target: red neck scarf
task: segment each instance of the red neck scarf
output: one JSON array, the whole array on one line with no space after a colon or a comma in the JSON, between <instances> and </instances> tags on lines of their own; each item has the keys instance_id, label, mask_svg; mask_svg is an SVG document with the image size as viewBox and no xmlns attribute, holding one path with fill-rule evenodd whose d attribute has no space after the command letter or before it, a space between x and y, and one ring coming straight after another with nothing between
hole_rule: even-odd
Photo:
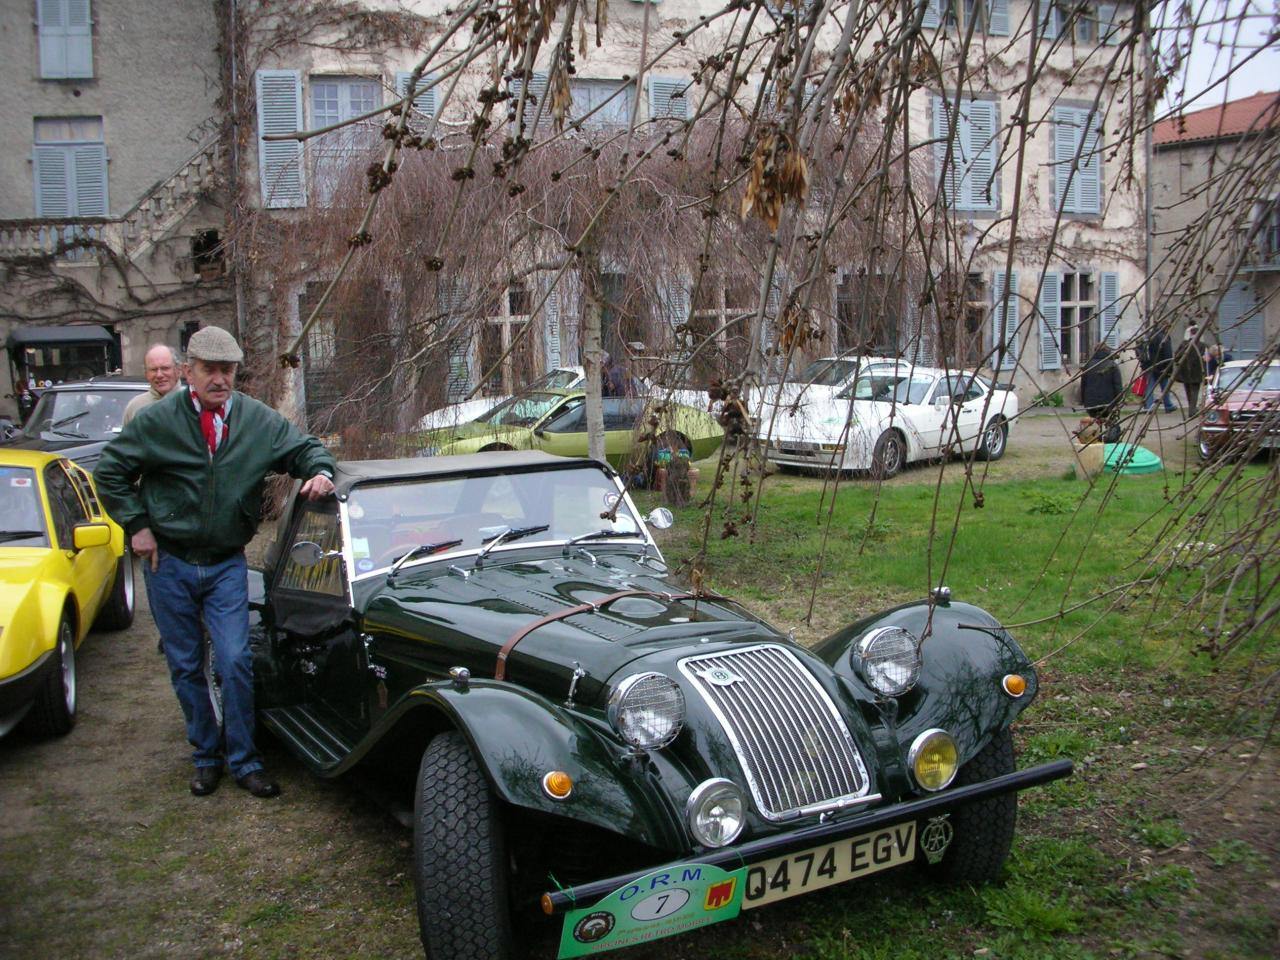
<instances>
[{"instance_id":1,"label":"red neck scarf","mask_svg":"<svg viewBox=\"0 0 1280 960\"><path fill-rule=\"evenodd\" d=\"M191 396L196 409L199 413L201 429L207 444L210 456L214 455L219 445L227 439L229 428L224 418L224 406L210 407L203 406L193 392Z\"/></svg>"}]
</instances>

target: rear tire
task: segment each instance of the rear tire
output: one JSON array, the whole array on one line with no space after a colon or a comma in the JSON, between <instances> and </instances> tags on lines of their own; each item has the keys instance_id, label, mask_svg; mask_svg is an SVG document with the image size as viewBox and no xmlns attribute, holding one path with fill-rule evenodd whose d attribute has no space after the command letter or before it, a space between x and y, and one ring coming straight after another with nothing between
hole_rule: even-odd
<instances>
[{"instance_id":1,"label":"rear tire","mask_svg":"<svg viewBox=\"0 0 1280 960\"><path fill-rule=\"evenodd\" d=\"M966 805L954 811L951 816L954 837L939 867L946 879L955 883L986 884L997 879L1010 851L1016 828L1017 797L1014 791ZM1014 771L1015 765L1011 730L1004 728L958 772L955 784L961 786L982 782Z\"/></svg>"},{"instance_id":2,"label":"rear tire","mask_svg":"<svg viewBox=\"0 0 1280 960\"><path fill-rule=\"evenodd\" d=\"M890 479L898 474L904 466L906 458L905 444L900 434L893 430L886 430L879 438L875 445L872 460L871 474L873 479L880 480Z\"/></svg>"},{"instance_id":3,"label":"rear tire","mask_svg":"<svg viewBox=\"0 0 1280 960\"><path fill-rule=\"evenodd\" d=\"M134 571L135 559L131 547L126 543L123 555L119 559L111 594L106 604L98 614L94 626L106 630L121 630L129 628L133 624L136 600Z\"/></svg>"},{"instance_id":4,"label":"rear tire","mask_svg":"<svg viewBox=\"0 0 1280 960\"><path fill-rule=\"evenodd\" d=\"M977 452L978 459L989 461L999 460L1004 456L1007 446L1008 427L1006 421L999 417L995 417L987 426L982 435Z\"/></svg>"},{"instance_id":5,"label":"rear tire","mask_svg":"<svg viewBox=\"0 0 1280 960\"><path fill-rule=\"evenodd\" d=\"M419 771L414 807L414 877L421 939L428 958L438 960L504 960L512 955L512 929L508 894L507 853L500 806L464 737L455 731L435 737L424 751Z\"/></svg>"},{"instance_id":6,"label":"rear tire","mask_svg":"<svg viewBox=\"0 0 1280 960\"><path fill-rule=\"evenodd\" d=\"M77 673L74 631L70 619L64 614L59 626L52 664L24 722L30 731L41 736L61 736L67 734L75 724L77 716Z\"/></svg>"}]
</instances>

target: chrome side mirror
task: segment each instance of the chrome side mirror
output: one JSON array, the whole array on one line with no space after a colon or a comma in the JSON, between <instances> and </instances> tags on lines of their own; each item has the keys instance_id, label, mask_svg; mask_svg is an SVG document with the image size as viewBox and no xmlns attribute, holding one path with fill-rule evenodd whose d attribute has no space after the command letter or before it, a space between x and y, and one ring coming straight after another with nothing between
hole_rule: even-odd
<instances>
[{"instance_id":1,"label":"chrome side mirror","mask_svg":"<svg viewBox=\"0 0 1280 960\"><path fill-rule=\"evenodd\" d=\"M342 556L340 551L331 551L326 553L317 543L310 541L299 541L290 548L289 555L291 562L301 567L308 568L327 560Z\"/></svg>"},{"instance_id":2,"label":"chrome side mirror","mask_svg":"<svg viewBox=\"0 0 1280 960\"><path fill-rule=\"evenodd\" d=\"M656 507L645 519L646 524L658 529L665 529L669 528L673 525L674 519L672 512L668 508L662 507Z\"/></svg>"}]
</instances>

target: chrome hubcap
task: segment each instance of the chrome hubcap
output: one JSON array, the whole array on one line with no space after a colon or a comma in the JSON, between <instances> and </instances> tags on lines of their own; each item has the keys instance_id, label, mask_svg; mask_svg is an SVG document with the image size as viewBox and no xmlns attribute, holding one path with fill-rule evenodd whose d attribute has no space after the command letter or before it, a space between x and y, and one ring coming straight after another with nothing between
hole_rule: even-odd
<instances>
[{"instance_id":1,"label":"chrome hubcap","mask_svg":"<svg viewBox=\"0 0 1280 960\"><path fill-rule=\"evenodd\" d=\"M76 684L75 651L69 628L64 627L60 632L59 645L64 701L68 712L74 712L76 701Z\"/></svg>"}]
</instances>

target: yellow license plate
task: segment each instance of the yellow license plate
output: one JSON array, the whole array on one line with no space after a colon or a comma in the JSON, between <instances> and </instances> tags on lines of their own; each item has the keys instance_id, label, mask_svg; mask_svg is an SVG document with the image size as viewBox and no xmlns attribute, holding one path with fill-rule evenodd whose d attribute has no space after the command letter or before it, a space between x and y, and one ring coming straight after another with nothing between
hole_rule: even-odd
<instances>
[{"instance_id":1,"label":"yellow license plate","mask_svg":"<svg viewBox=\"0 0 1280 960\"><path fill-rule=\"evenodd\" d=\"M748 868L741 910L746 910L841 883L909 862L915 856L916 824L911 821L852 837L833 843L754 864Z\"/></svg>"}]
</instances>

